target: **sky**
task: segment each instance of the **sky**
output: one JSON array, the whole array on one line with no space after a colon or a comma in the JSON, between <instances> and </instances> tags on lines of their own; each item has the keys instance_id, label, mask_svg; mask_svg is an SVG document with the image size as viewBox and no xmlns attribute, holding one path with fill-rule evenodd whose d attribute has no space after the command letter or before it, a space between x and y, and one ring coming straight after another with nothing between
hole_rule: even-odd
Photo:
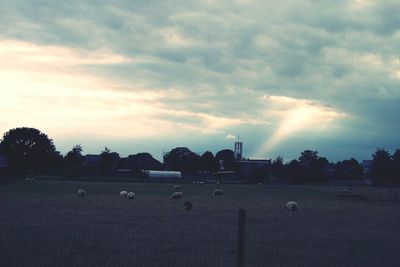
<instances>
[{"instance_id":1,"label":"sky","mask_svg":"<svg viewBox=\"0 0 400 267\"><path fill-rule=\"evenodd\" d=\"M359 160L369 159L377 148L384 148L392 153L400 144L400 2L396 0L339 0L335 1L309 0L256 1L246 0L163 1L159 0L137 1L49 1L0 0L0 135L15 127L34 127L47 134L54 142L58 150L64 154L77 144L81 144L85 153L100 153L105 146L123 156L146 151L161 160L162 153L183 145L200 154L208 150L215 153L222 149L233 149L233 143L239 138L243 143L243 153L245 157L257 159L283 157L285 162L295 159L306 149L315 150L332 162L354 157Z\"/></svg>"}]
</instances>

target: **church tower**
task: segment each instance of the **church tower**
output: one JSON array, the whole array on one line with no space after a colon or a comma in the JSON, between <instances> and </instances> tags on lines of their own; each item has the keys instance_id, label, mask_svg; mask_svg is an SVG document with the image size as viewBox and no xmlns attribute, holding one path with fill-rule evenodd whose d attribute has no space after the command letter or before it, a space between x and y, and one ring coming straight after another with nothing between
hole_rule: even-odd
<instances>
[{"instance_id":1,"label":"church tower","mask_svg":"<svg viewBox=\"0 0 400 267\"><path fill-rule=\"evenodd\" d=\"M242 160L243 147L243 143L238 140L239 141L235 142L234 147L234 154L235 160Z\"/></svg>"}]
</instances>

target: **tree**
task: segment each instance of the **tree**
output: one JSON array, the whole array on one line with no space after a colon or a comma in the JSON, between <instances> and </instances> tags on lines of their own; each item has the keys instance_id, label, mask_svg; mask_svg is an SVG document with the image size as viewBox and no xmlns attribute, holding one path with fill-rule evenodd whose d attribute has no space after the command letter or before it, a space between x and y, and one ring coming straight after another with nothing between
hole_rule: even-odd
<instances>
[{"instance_id":1,"label":"tree","mask_svg":"<svg viewBox=\"0 0 400 267\"><path fill-rule=\"evenodd\" d=\"M302 152L301 153L298 159L299 162L304 165L309 165L311 164L319 158L318 153L317 151L306 150Z\"/></svg>"},{"instance_id":2,"label":"tree","mask_svg":"<svg viewBox=\"0 0 400 267\"><path fill-rule=\"evenodd\" d=\"M235 160L233 151L229 149L223 149L225 150L220 150L220 151L216 153L215 158L216 160L224 170L235 170L234 160L235 162Z\"/></svg>"},{"instance_id":3,"label":"tree","mask_svg":"<svg viewBox=\"0 0 400 267\"><path fill-rule=\"evenodd\" d=\"M271 165L271 173L274 177L280 179L281 177L282 179L284 174L284 170L283 157L282 156L278 156L275 160L274 159Z\"/></svg>"},{"instance_id":4,"label":"tree","mask_svg":"<svg viewBox=\"0 0 400 267\"><path fill-rule=\"evenodd\" d=\"M114 168L116 166L119 159L119 154L114 152L112 152L106 147L105 147L100 156L100 163L99 161L100 167L100 172L103 174L109 174Z\"/></svg>"},{"instance_id":5,"label":"tree","mask_svg":"<svg viewBox=\"0 0 400 267\"><path fill-rule=\"evenodd\" d=\"M182 171L185 175L201 169L201 160L200 156L193 152L189 149L185 147L178 147L173 149L169 152L164 155L164 163L166 164L166 168L170 170L175 170Z\"/></svg>"},{"instance_id":6,"label":"tree","mask_svg":"<svg viewBox=\"0 0 400 267\"><path fill-rule=\"evenodd\" d=\"M218 170L219 165L214 156L212 152L208 151L206 151L206 152L202 154L201 159L202 170L209 171L207 172L212 172Z\"/></svg>"},{"instance_id":7,"label":"tree","mask_svg":"<svg viewBox=\"0 0 400 267\"><path fill-rule=\"evenodd\" d=\"M392 165L390 153L384 149L377 149L372 156L373 157L372 166L372 174L373 182L376 184L389 184L391 180L391 169Z\"/></svg>"},{"instance_id":8,"label":"tree","mask_svg":"<svg viewBox=\"0 0 400 267\"><path fill-rule=\"evenodd\" d=\"M310 181L321 181L326 179L326 175L324 173L324 166L328 164L329 163L327 159L323 157L319 157L317 151L305 150L300 155L298 159L299 162L303 169L304 173L304 179Z\"/></svg>"},{"instance_id":9,"label":"tree","mask_svg":"<svg viewBox=\"0 0 400 267\"><path fill-rule=\"evenodd\" d=\"M305 173L304 168L300 162L296 160L292 160L292 161L285 165L285 171L289 181L293 184L303 184L305 181Z\"/></svg>"},{"instance_id":10,"label":"tree","mask_svg":"<svg viewBox=\"0 0 400 267\"><path fill-rule=\"evenodd\" d=\"M362 177L363 173L363 169L361 165L356 159L352 158L348 160L344 160L335 164L335 174L337 178L355 179L360 178Z\"/></svg>"},{"instance_id":11,"label":"tree","mask_svg":"<svg viewBox=\"0 0 400 267\"><path fill-rule=\"evenodd\" d=\"M56 150L52 140L46 134L35 128L21 127L23 128L15 128L10 130L4 134L0 147L1 147L2 153L6 158L11 168L21 173L44 171L49 170L55 163L59 156L58 152Z\"/></svg>"},{"instance_id":12,"label":"tree","mask_svg":"<svg viewBox=\"0 0 400 267\"><path fill-rule=\"evenodd\" d=\"M400 183L400 149L398 149L393 153L392 158L392 179L394 184L399 185Z\"/></svg>"},{"instance_id":13,"label":"tree","mask_svg":"<svg viewBox=\"0 0 400 267\"><path fill-rule=\"evenodd\" d=\"M76 145L72 147L71 151L68 152L64 158L64 173L69 177L75 177L83 174L83 166L84 158L82 154L82 146L80 145Z\"/></svg>"}]
</instances>

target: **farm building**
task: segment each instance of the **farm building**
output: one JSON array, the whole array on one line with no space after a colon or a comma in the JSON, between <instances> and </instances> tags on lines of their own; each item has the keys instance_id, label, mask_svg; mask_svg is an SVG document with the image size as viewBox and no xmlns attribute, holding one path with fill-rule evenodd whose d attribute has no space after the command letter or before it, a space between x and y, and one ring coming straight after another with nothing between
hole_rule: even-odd
<instances>
[{"instance_id":1,"label":"farm building","mask_svg":"<svg viewBox=\"0 0 400 267\"><path fill-rule=\"evenodd\" d=\"M182 177L182 175L180 171L168 171L150 170L144 170L144 172L148 175L151 180L163 181L164 180L174 180L181 179Z\"/></svg>"},{"instance_id":2,"label":"farm building","mask_svg":"<svg viewBox=\"0 0 400 267\"><path fill-rule=\"evenodd\" d=\"M0 168L4 168L8 167L8 163L6 158L4 156L0 155Z\"/></svg>"}]
</instances>

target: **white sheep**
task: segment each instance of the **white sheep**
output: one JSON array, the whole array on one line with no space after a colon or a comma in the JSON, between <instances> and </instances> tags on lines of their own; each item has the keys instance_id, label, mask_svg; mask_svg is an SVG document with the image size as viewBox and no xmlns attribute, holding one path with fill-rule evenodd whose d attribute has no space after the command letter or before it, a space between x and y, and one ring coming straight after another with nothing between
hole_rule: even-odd
<instances>
[{"instance_id":1,"label":"white sheep","mask_svg":"<svg viewBox=\"0 0 400 267\"><path fill-rule=\"evenodd\" d=\"M288 201L290 202L287 202L285 206L285 210L288 210L289 211L291 216L293 215L293 212L298 211L298 206L297 202L293 201Z\"/></svg>"},{"instance_id":2,"label":"white sheep","mask_svg":"<svg viewBox=\"0 0 400 267\"><path fill-rule=\"evenodd\" d=\"M184 195L183 192L179 191L180 192L175 192L171 195L171 199L182 199Z\"/></svg>"},{"instance_id":3,"label":"white sheep","mask_svg":"<svg viewBox=\"0 0 400 267\"><path fill-rule=\"evenodd\" d=\"M128 194L128 191L124 190L123 189L120 193L120 197L123 199L126 199Z\"/></svg>"},{"instance_id":4,"label":"white sheep","mask_svg":"<svg viewBox=\"0 0 400 267\"><path fill-rule=\"evenodd\" d=\"M216 189L213 193L214 198L216 196L220 196L224 195L224 191L221 189Z\"/></svg>"},{"instance_id":5,"label":"white sheep","mask_svg":"<svg viewBox=\"0 0 400 267\"><path fill-rule=\"evenodd\" d=\"M29 177L25 178L25 181L28 182L33 182L34 180L34 178L27 178Z\"/></svg>"},{"instance_id":6,"label":"white sheep","mask_svg":"<svg viewBox=\"0 0 400 267\"><path fill-rule=\"evenodd\" d=\"M127 194L127 198L130 199L134 199L136 196L134 192L128 192Z\"/></svg>"},{"instance_id":7,"label":"white sheep","mask_svg":"<svg viewBox=\"0 0 400 267\"><path fill-rule=\"evenodd\" d=\"M181 185L174 185L174 190L179 191L183 190L182 189Z\"/></svg>"},{"instance_id":8,"label":"white sheep","mask_svg":"<svg viewBox=\"0 0 400 267\"><path fill-rule=\"evenodd\" d=\"M77 192L79 197L85 197L86 195L86 190L84 189L78 189L78 191Z\"/></svg>"}]
</instances>

